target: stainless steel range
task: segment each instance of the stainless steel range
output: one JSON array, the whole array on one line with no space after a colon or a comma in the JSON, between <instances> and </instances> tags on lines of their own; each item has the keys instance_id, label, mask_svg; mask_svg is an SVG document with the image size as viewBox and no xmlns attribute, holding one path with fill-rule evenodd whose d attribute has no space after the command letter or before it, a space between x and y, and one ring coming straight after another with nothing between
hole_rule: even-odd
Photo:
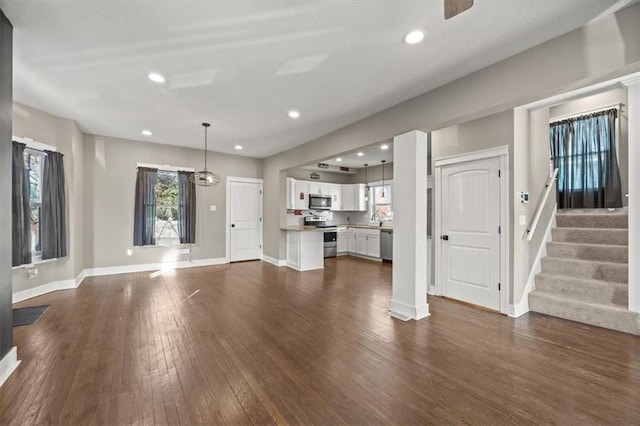
<instances>
[{"instance_id":1,"label":"stainless steel range","mask_svg":"<svg viewBox=\"0 0 640 426\"><path fill-rule=\"evenodd\" d=\"M306 216L304 219L304 224L308 226L313 226L324 229L324 256L325 258L337 256L337 227L332 225L326 225L326 217L316 216Z\"/></svg>"}]
</instances>

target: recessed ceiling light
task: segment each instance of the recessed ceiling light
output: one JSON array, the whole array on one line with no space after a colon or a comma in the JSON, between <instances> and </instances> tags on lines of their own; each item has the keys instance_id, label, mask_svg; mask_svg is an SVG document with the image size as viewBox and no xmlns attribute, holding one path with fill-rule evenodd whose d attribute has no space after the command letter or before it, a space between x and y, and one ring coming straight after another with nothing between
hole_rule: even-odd
<instances>
[{"instance_id":1,"label":"recessed ceiling light","mask_svg":"<svg viewBox=\"0 0 640 426\"><path fill-rule=\"evenodd\" d=\"M149 75L148 73L148 78L152 81L158 83L163 83L165 82L165 78L161 75L157 73L150 73Z\"/></svg>"},{"instance_id":2,"label":"recessed ceiling light","mask_svg":"<svg viewBox=\"0 0 640 426\"><path fill-rule=\"evenodd\" d=\"M419 30L415 30L408 33L403 37L403 41L407 44L416 44L420 42L424 39L424 32L423 32Z\"/></svg>"},{"instance_id":3,"label":"recessed ceiling light","mask_svg":"<svg viewBox=\"0 0 640 426\"><path fill-rule=\"evenodd\" d=\"M144 131L143 129L141 133L146 136L152 136L152 132L149 130L145 129Z\"/></svg>"},{"instance_id":4,"label":"recessed ceiling light","mask_svg":"<svg viewBox=\"0 0 640 426\"><path fill-rule=\"evenodd\" d=\"M234 148L237 150L241 150L244 148L240 145L236 145Z\"/></svg>"},{"instance_id":5,"label":"recessed ceiling light","mask_svg":"<svg viewBox=\"0 0 640 426\"><path fill-rule=\"evenodd\" d=\"M300 117L300 113L297 111L293 110L288 112L288 116L291 118L298 118Z\"/></svg>"},{"instance_id":6,"label":"recessed ceiling light","mask_svg":"<svg viewBox=\"0 0 640 426\"><path fill-rule=\"evenodd\" d=\"M341 162L342 160L342 158L336 158L337 163L338 162Z\"/></svg>"},{"instance_id":7,"label":"recessed ceiling light","mask_svg":"<svg viewBox=\"0 0 640 426\"><path fill-rule=\"evenodd\" d=\"M384 144L380 146L380 149L382 150L386 150L390 147L386 144Z\"/></svg>"},{"instance_id":8,"label":"recessed ceiling light","mask_svg":"<svg viewBox=\"0 0 640 426\"><path fill-rule=\"evenodd\" d=\"M364 156L364 153L363 152L359 152L358 151L357 156L362 157L360 156Z\"/></svg>"}]
</instances>

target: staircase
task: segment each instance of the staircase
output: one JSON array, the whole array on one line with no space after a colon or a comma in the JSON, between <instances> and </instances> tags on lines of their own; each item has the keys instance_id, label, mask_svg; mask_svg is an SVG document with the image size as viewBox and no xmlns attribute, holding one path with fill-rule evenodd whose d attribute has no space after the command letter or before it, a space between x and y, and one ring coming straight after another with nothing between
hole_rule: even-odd
<instances>
[{"instance_id":1,"label":"staircase","mask_svg":"<svg viewBox=\"0 0 640 426\"><path fill-rule=\"evenodd\" d=\"M640 314L628 311L628 213L626 208L610 211L604 209L566 210L557 214L557 227L552 230L552 241L547 244L547 256L541 260L541 272L535 278L536 289L529 294L529 309L533 311L574 321L633 334L640 335Z\"/></svg>"}]
</instances>

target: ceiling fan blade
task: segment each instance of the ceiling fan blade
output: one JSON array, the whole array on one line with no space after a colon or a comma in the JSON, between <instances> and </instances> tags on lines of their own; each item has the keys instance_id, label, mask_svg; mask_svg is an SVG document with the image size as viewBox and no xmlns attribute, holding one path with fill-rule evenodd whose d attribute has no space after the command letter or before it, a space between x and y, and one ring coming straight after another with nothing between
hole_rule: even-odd
<instances>
[{"instance_id":1,"label":"ceiling fan blade","mask_svg":"<svg viewBox=\"0 0 640 426\"><path fill-rule=\"evenodd\" d=\"M473 0L444 0L444 14L445 20L449 19L469 9L473 6Z\"/></svg>"}]
</instances>

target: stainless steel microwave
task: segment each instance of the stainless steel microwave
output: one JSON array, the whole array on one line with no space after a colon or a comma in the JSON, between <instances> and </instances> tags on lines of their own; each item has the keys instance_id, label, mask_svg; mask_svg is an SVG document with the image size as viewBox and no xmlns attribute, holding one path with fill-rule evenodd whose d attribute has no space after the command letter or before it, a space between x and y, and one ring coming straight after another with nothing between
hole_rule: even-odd
<instances>
[{"instance_id":1,"label":"stainless steel microwave","mask_svg":"<svg viewBox=\"0 0 640 426\"><path fill-rule=\"evenodd\" d=\"M330 196L316 195L309 195L309 210L327 210L331 209L331 203L332 199Z\"/></svg>"}]
</instances>

